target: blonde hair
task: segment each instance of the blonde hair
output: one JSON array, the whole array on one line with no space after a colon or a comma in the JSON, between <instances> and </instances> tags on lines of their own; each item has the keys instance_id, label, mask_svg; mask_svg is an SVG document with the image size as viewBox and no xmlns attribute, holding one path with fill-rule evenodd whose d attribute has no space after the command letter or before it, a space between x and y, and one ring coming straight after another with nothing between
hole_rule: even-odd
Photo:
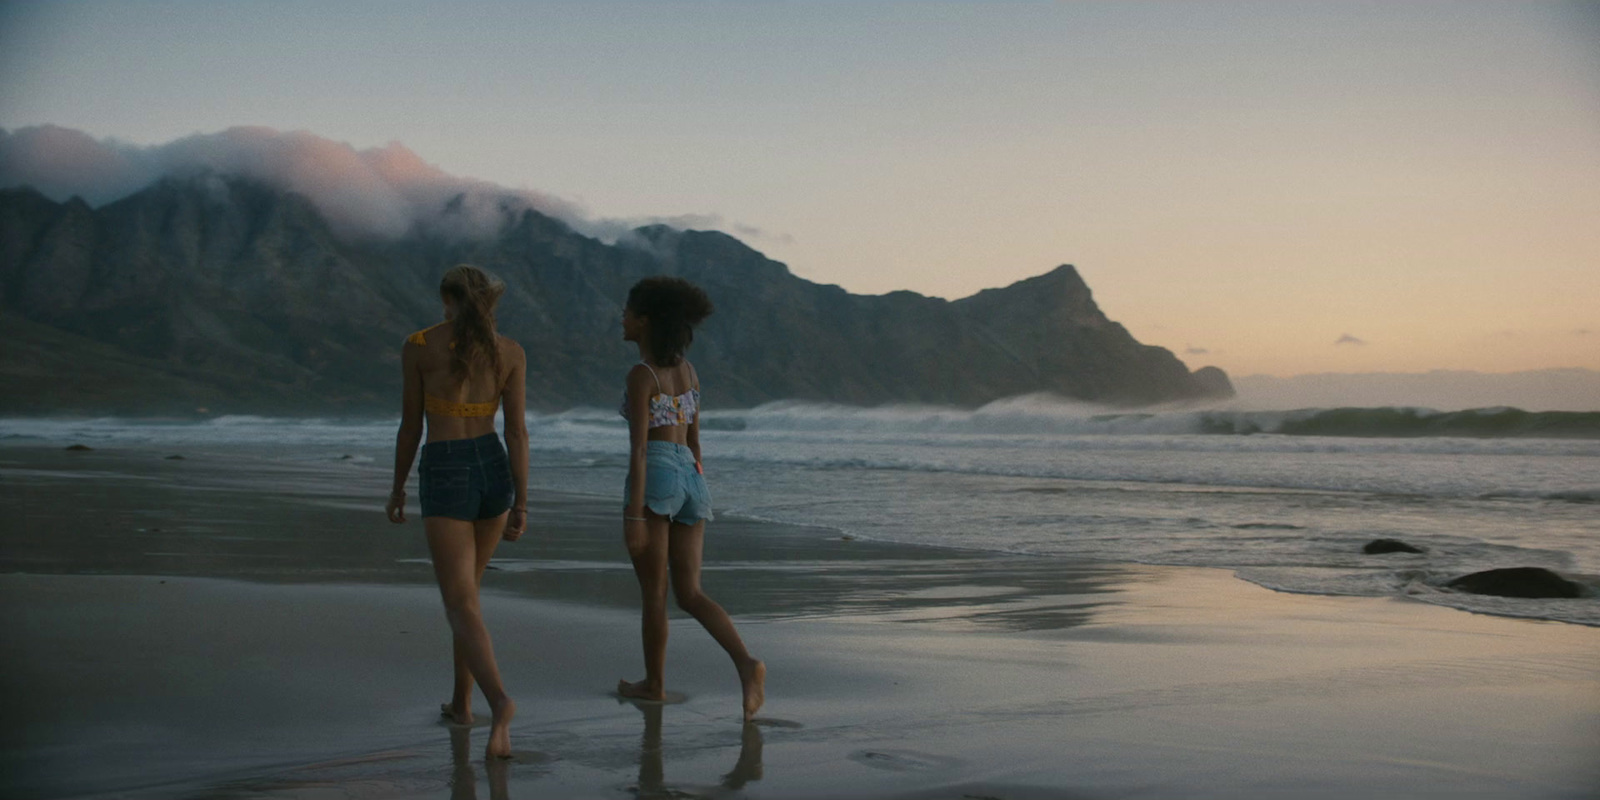
<instances>
[{"instance_id":1,"label":"blonde hair","mask_svg":"<svg viewBox=\"0 0 1600 800\"><path fill-rule=\"evenodd\" d=\"M476 266L461 263L447 271L441 279L439 291L441 298L449 301L455 306L455 315L452 321L453 342L451 361L451 374L463 379L470 374L474 365L487 364L497 377L501 367L496 335L494 309L505 289L504 283Z\"/></svg>"}]
</instances>

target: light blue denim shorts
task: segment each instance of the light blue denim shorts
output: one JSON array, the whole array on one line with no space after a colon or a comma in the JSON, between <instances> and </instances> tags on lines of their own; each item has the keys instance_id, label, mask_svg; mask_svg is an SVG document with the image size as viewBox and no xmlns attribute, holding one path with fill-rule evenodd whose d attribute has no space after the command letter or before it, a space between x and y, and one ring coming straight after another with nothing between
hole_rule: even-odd
<instances>
[{"instance_id":1,"label":"light blue denim shorts","mask_svg":"<svg viewBox=\"0 0 1600 800\"><path fill-rule=\"evenodd\" d=\"M693 453L687 446L663 441L649 441L647 445L645 487L646 506L654 513L667 517L676 523L688 525L713 519L710 494L703 476L696 470ZM628 480L624 481L624 505L628 499Z\"/></svg>"}]
</instances>

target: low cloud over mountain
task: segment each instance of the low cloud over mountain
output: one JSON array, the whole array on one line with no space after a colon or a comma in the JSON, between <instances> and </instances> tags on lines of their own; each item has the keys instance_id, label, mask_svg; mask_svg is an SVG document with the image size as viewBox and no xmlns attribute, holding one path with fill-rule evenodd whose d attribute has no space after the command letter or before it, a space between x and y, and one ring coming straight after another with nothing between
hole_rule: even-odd
<instances>
[{"instance_id":1,"label":"low cloud over mountain","mask_svg":"<svg viewBox=\"0 0 1600 800\"><path fill-rule=\"evenodd\" d=\"M635 219L595 219L574 203L542 192L507 188L487 181L450 175L396 141L383 147L360 149L302 131L283 131L262 127L234 127L217 133L192 135L165 144L146 146L93 137L76 129L47 125L0 132L0 188L28 186L59 202L76 195L95 207L132 195L164 177L188 178L199 175L224 175L248 178L309 197L337 234L347 239L393 239L418 231L475 239L495 234L508 218L527 208L565 222L577 231L611 242L639 225L658 223L683 228L721 228L725 222L716 215L703 214ZM731 225L744 235L765 235L752 227Z\"/></svg>"}]
</instances>

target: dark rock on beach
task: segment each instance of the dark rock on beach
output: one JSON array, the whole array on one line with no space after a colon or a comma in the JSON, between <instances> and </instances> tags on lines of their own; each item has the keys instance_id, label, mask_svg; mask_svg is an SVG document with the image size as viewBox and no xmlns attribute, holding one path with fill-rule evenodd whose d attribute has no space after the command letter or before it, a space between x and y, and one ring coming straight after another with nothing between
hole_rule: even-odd
<instances>
[{"instance_id":1,"label":"dark rock on beach","mask_svg":"<svg viewBox=\"0 0 1600 800\"><path fill-rule=\"evenodd\" d=\"M1581 585L1566 579L1546 569L1534 567L1518 567L1491 570L1469 574L1449 581L1447 587L1470 593L1509 597L1532 598L1574 598L1582 596L1583 592Z\"/></svg>"},{"instance_id":2,"label":"dark rock on beach","mask_svg":"<svg viewBox=\"0 0 1600 800\"><path fill-rule=\"evenodd\" d=\"M269 413L392 413L399 395L399 347L405 335L440 321L437 280L454 263L482 265L508 284L498 314L501 330L527 348L530 406L542 411L613 403L632 355L620 338L621 305L632 282L652 274L674 274L703 285L718 308L696 335L692 356L706 381L708 406L733 409L785 398L867 405L898 402L976 406L1005 397L1042 391L1081 400L1128 406L1233 395L1227 376L1213 367L1192 371L1167 349L1143 344L1101 312L1076 268L1064 264L1043 275L953 301L902 291L870 297L811 282L725 233L645 225L606 243L509 199L498 210L498 228L470 234L448 223L460 204L442 203L437 227L419 227L397 238L356 240L339 236L308 198L261 183L217 174L165 178L130 196L94 209L76 197L60 204L27 187L0 190L0 335L11 345L0 352L0 377L18 389L0 394L0 413Z\"/></svg>"},{"instance_id":3,"label":"dark rock on beach","mask_svg":"<svg viewBox=\"0 0 1600 800\"><path fill-rule=\"evenodd\" d=\"M1425 553L1424 549L1406 543L1395 539L1381 538L1370 541L1363 547L1362 552L1366 554L1381 554L1398 552L1405 553Z\"/></svg>"}]
</instances>

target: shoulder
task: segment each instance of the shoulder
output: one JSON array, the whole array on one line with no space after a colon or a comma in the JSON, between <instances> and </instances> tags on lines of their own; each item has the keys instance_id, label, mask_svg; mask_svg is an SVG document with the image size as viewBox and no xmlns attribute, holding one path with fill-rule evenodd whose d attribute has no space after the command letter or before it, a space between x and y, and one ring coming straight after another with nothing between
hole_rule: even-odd
<instances>
[{"instance_id":1,"label":"shoulder","mask_svg":"<svg viewBox=\"0 0 1600 800\"><path fill-rule=\"evenodd\" d=\"M653 391L657 380L650 368L642 363L635 363L626 375L626 381L629 387L637 385L648 387Z\"/></svg>"},{"instance_id":2,"label":"shoulder","mask_svg":"<svg viewBox=\"0 0 1600 800\"><path fill-rule=\"evenodd\" d=\"M448 323L442 322L429 327L415 332L406 337L406 344L427 345L426 334Z\"/></svg>"},{"instance_id":3,"label":"shoulder","mask_svg":"<svg viewBox=\"0 0 1600 800\"><path fill-rule=\"evenodd\" d=\"M526 356L524 348L514 339L503 334L497 334L497 344L503 356L510 357L519 361L525 361Z\"/></svg>"}]
</instances>

